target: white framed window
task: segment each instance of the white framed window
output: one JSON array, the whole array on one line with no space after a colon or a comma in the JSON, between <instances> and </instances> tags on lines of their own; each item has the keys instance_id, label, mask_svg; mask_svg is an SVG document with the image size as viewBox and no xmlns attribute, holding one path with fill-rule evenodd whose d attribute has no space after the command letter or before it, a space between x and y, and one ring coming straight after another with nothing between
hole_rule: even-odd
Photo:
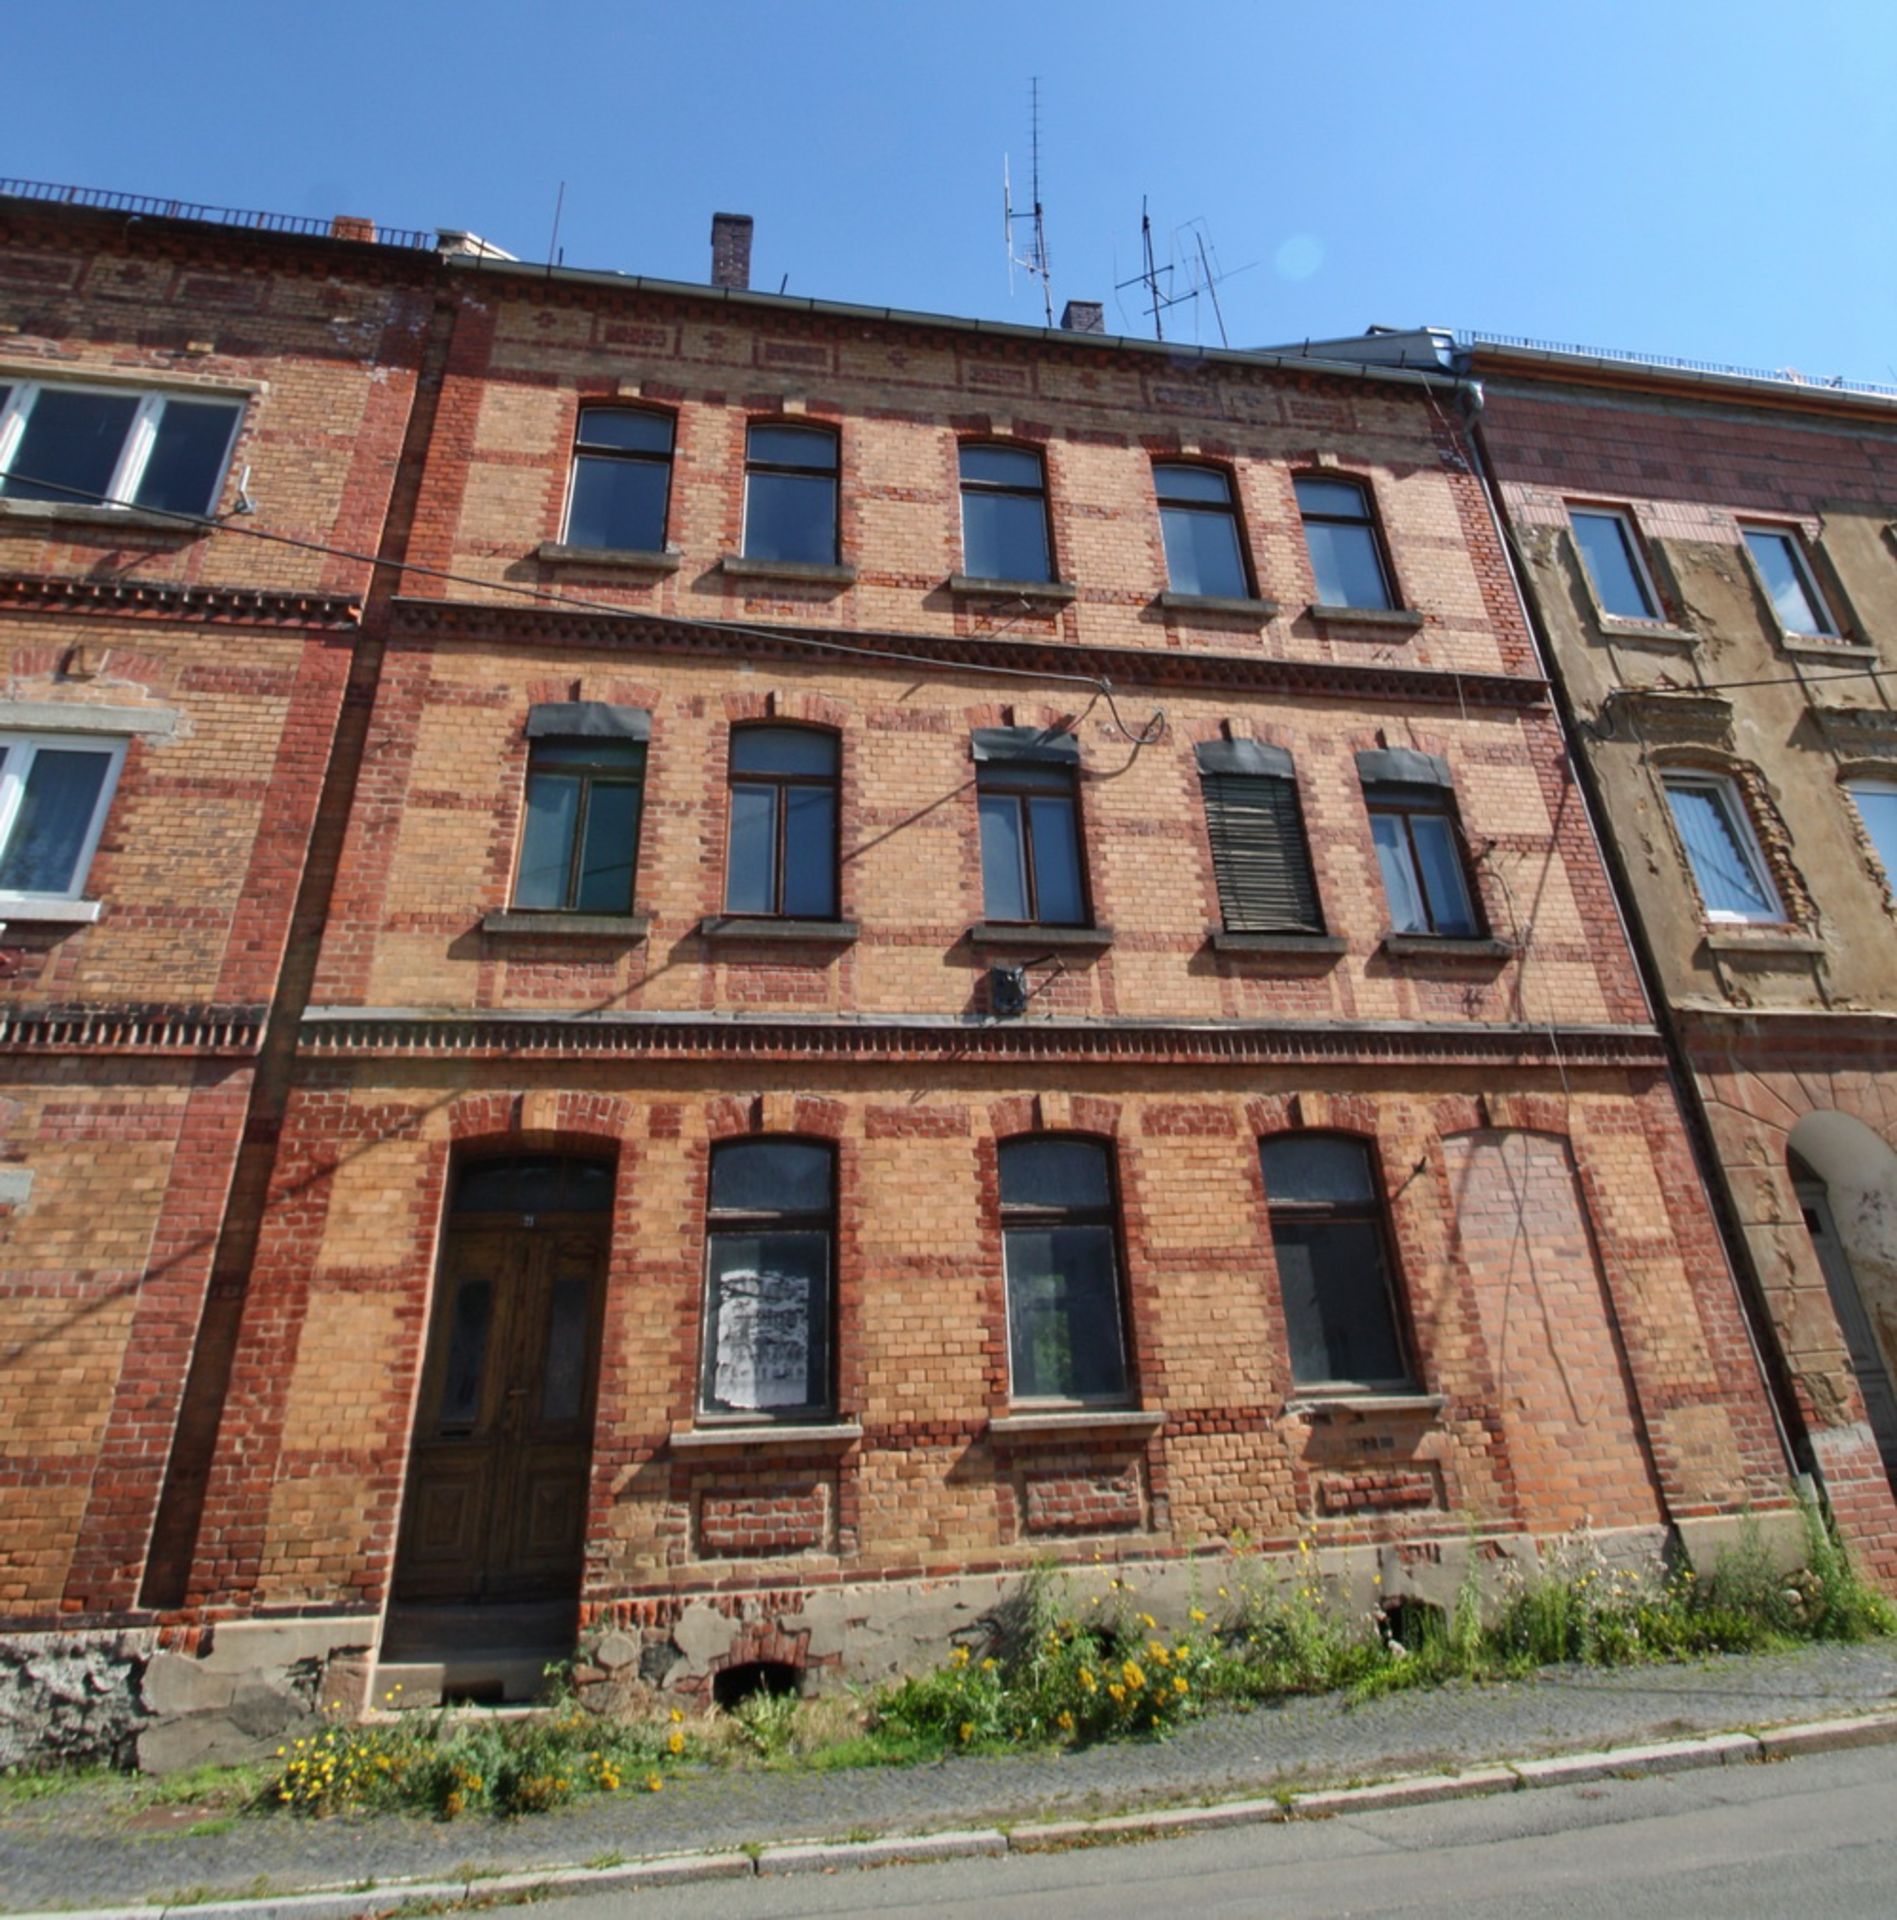
<instances>
[{"instance_id":1,"label":"white framed window","mask_svg":"<svg viewBox=\"0 0 1897 1920\"><path fill-rule=\"evenodd\" d=\"M1897 888L1897 780L1855 779L1845 783L1889 882Z\"/></svg>"},{"instance_id":2,"label":"white framed window","mask_svg":"<svg viewBox=\"0 0 1897 1920\"><path fill-rule=\"evenodd\" d=\"M217 502L244 405L236 399L115 388L0 381L0 498L80 506L118 506L196 515L210 514Z\"/></svg>"},{"instance_id":3,"label":"white framed window","mask_svg":"<svg viewBox=\"0 0 1897 1920\"><path fill-rule=\"evenodd\" d=\"M1838 638L1840 630L1823 597L1798 532L1783 526L1744 525L1741 529L1746 546L1781 627L1789 634Z\"/></svg>"},{"instance_id":4,"label":"white framed window","mask_svg":"<svg viewBox=\"0 0 1897 1920\"><path fill-rule=\"evenodd\" d=\"M1600 610L1609 617L1637 620L1659 620L1661 604L1629 513L1625 509L1570 502L1568 510L1575 541Z\"/></svg>"},{"instance_id":5,"label":"white framed window","mask_svg":"<svg viewBox=\"0 0 1897 1920\"><path fill-rule=\"evenodd\" d=\"M1710 774L1670 773L1663 782L1673 817L1683 841L1708 922L1727 923L1781 922L1787 918L1735 784L1725 777Z\"/></svg>"},{"instance_id":6,"label":"white framed window","mask_svg":"<svg viewBox=\"0 0 1897 1920\"><path fill-rule=\"evenodd\" d=\"M0 920L11 907L79 901L123 763L126 742L69 734L0 733Z\"/></svg>"}]
</instances>

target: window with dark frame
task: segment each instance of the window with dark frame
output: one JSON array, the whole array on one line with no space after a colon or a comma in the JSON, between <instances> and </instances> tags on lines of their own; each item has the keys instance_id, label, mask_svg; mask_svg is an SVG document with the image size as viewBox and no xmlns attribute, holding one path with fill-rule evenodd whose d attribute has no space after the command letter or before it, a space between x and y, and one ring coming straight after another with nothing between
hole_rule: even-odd
<instances>
[{"instance_id":1,"label":"window with dark frame","mask_svg":"<svg viewBox=\"0 0 1897 1920\"><path fill-rule=\"evenodd\" d=\"M565 543L581 549L656 553L664 551L676 424L669 413L621 407L585 407L578 416Z\"/></svg>"},{"instance_id":2,"label":"window with dark frame","mask_svg":"<svg viewBox=\"0 0 1897 1920\"><path fill-rule=\"evenodd\" d=\"M92 741L72 734L0 734L0 919L6 902L73 900L81 895L123 762L125 743Z\"/></svg>"},{"instance_id":3,"label":"window with dark frame","mask_svg":"<svg viewBox=\"0 0 1897 1920\"><path fill-rule=\"evenodd\" d=\"M1323 932L1324 926L1292 759L1286 751L1246 740L1204 742L1196 749L1209 839L1224 929L1229 932Z\"/></svg>"},{"instance_id":4,"label":"window with dark frame","mask_svg":"<svg viewBox=\"0 0 1897 1920\"><path fill-rule=\"evenodd\" d=\"M745 726L733 731L730 746L730 805L725 910L729 914L830 920L838 911L838 816L839 744L834 734L803 727Z\"/></svg>"},{"instance_id":5,"label":"window with dark frame","mask_svg":"<svg viewBox=\"0 0 1897 1920\"><path fill-rule=\"evenodd\" d=\"M1387 561L1366 488L1358 482L1323 476L1295 476L1294 487L1320 605L1370 610L1390 609L1394 603Z\"/></svg>"},{"instance_id":6,"label":"window with dark frame","mask_svg":"<svg viewBox=\"0 0 1897 1920\"><path fill-rule=\"evenodd\" d=\"M1750 525L1742 526L1744 541L1781 627L1788 633L1836 639L1840 631L1825 601L1799 535L1792 528Z\"/></svg>"},{"instance_id":7,"label":"window with dark frame","mask_svg":"<svg viewBox=\"0 0 1897 1920\"><path fill-rule=\"evenodd\" d=\"M1294 1385L1375 1392L1414 1389L1396 1294L1385 1210L1371 1153L1362 1141L1338 1135L1286 1134L1262 1141L1260 1155Z\"/></svg>"},{"instance_id":8,"label":"window with dark frame","mask_svg":"<svg viewBox=\"0 0 1897 1920\"><path fill-rule=\"evenodd\" d=\"M1364 796L1390 913L1392 933L1464 938L1480 938L1483 930L1467 874L1452 797L1443 786L1391 782L1365 785Z\"/></svg>"},{"instance_id":9,"label":"window with dark frame","mask_svg":"<svg viewBox=\"0 0 1897 1920\"><path fill-rule=\"evenodd\" d=\"M1022 448L988 444L962 444L959 462L965 572L972 578L1043 583L1053 578L1047 507L1045 468L1039 454Z\"/></svg>"},{"instance_id":10,"label":"window with dark frame","mask_svg":"<svg viewBox=\"0 0 1897 1920\"><path fill-rule=\"evenodd\" d=\"M1087 925L1088 909L1081 854L1075 764L1004 760L981 761L976 772L983 876L984 917L990 922L1056 926Z\"/></svg>"},{"instance_id":11,"label":"window with dark frame","mask_svg":"<svg viewBox=\"0 0 1897 1920\"><path fill-rule=\"evenodd\" d=\"M194 395L24 382L0 387L0 497L81 507L104 505L205 516L215 510L243 409L241 401Z\"/></svg>"},{"instance_id":12,"label":"window with dark frame","mask_svg":"<svg viewBox=\"0 0 1897 1920\"><path fill-rule=\"evenodd\" d=\"M1153 470L1171 590L1182 595L1244 599L1251 593L1230 476L1220 469L1193 465L1159 464Z\"/></svg>"},{"instance_id":13,"label":"window with dark frame","mask_svg":"<svg viewBox=\"0 0 1897 1920\"><path fill-rule=\"evenodd\" d=\"M644 741L621 738L542 738L531 741L525 809L513 903L517 910L622 915L632 913L647 751Z\"/></svg>"},{"instance_id":14,"label":"window with dark frame","mask_svg":"<svg viewBox=\"0 0 1897 1920\"><path fill-rule=\"evenodd\" d=\"M747 430L743 556L755 560L829 565L838 558L838 438L830 429L755 421Z\"/></svg>"},{"instance_id":15,"label":"window with dark frame","mask_svg":"<svg viewBox=\"0 0 1897 1920\"><path fill-rule=\"evenodd\" d=\"M1660 604L1628 514L1620 509L1570 504L1568 511L1575 540L1600 611L1614 618L1648 621L1660 618Z\"/></svg>"},{"instance_id":16,"label":"window with dark frame","mask_svg":"<svg viewBox=\"0 0 1897 1920\"><path fill-rule=\"evenodd\" d=\"M1117 1214L1111 1159L1106 1147L1088 1140L1037 1136L1001 1143L997 1153L1005 1264L1011 1388L1014 1402L1123 1403L1128 1395L1128 1373L1117 1247Z\"/></svg>"},{"instance_id":17,"label":"window with dark frame","mask_svg":"<svg viewBox=\"0 0 1897 1920\"><path fill-rule=\"evenodd\" d=\"M834 1411L832 1333L834 1316L835 1160L830 1146L802 1140L766 1137L721 1142L712 1148L709 1180L705 1309L699 1405L703 1414L808 1420Z\"/></svg>"}]
</instances>

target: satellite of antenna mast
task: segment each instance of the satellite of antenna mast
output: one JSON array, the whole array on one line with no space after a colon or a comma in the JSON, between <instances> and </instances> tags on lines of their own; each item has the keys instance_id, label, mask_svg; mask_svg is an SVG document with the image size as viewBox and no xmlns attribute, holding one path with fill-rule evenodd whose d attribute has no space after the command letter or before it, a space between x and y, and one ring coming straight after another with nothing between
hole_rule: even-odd
<instances>
[{"instance_id":1,"label":"satellite of antenna mast","mask_svg":"<svg viewBox=\"0 0 1897 1920\"><path fill-rule=\"evenodd\" d=\"M1008 265L1010 296L1013 291L1013 274L1016 267L1041 280L1047 326L1054 326L1050 265L1040 184L1040 117L1037 76L1031 80L1031 214L1017 215L1013 206L1008 155L1004 154L1004 240ZM1030 234L1024 248L1017 246L1015 231L1017 218L1030 222Z\"/></svg>"}]
</instances>

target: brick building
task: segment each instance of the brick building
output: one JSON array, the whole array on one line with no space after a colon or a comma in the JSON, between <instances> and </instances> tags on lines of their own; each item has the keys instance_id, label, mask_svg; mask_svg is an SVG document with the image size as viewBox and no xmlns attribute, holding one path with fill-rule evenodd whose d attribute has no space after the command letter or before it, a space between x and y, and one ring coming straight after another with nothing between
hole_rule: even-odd
<instances>
[{"instance_id":1,"label":"brick building","mask_svg":"<svg viewBox=\"0 0 1897 1920\"><path fill-rule=\"evenodd\" d=\"M0 438L0 515L18 732L36 744L52 701L115 703L101 737L130 742L73 923L7 930L23 959L4 987L15 1201L1 1275L9 1660L44 1677L57 1657L142 1689L148 1760L385 1680L494 1695L578 1643L599 1672L706 1690L761 1663L871 1673L931 1656L1036 1557L1138 1564L1159 1604L1237 1533L1279 1552L1313 1540L1342 1593L1441 1598L1472 1553L1491 1574L1584 1524L1616 1552L1716 1545L1742 1513L1787 1515L1786 1465L1682 1117L1446 374L1107 338L894 313L747 292L748 223L722 222L720 286L518 266L491 250L263 236L7 205L16 232L1 373L51 393L115 373L163 399L202 388L241 415L216 500L247 518L128 541L138 510L24 502L31 438ZM168 703L181 768L163 813L156 740L115 709ZM212 581L247 634L241 651L205 617Z\"/></svg>"}]
</instances>

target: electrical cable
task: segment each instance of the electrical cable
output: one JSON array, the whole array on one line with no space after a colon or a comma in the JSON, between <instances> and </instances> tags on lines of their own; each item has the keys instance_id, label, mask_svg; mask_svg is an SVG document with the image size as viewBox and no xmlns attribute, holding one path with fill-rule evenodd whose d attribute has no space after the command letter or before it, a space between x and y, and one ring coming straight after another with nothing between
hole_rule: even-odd
<instances>
[{"instance_id":1,"label":"electrical cable","mask_svg":"<svg viewBox=\"0 0 1897 1920\"><path fill-rule=\"evenodd\" d=\"M139 507L137 512L157 515L209 533L228 533L403 574L520 596L551 607L629 620L662 620L670 625L728 637L752 638L774 645L802 646L817 651L948 673L976 673L1087 687L1105 701L1115 727L1137 750L1160 739L1166 730L1165 708L1157 708L1138 732L1128 727L1118 709L1111 680L1105 676L950 661L932 656L853 645L787 629L766 628L677 614L655 615L538 586L524 586L378 556L306 538L235 524L230 516L197 515L166 508ZM76 502L99 507L117 504L98 492L15 473L6 479L70 497Z\"/></svg>"}]
</instances>

